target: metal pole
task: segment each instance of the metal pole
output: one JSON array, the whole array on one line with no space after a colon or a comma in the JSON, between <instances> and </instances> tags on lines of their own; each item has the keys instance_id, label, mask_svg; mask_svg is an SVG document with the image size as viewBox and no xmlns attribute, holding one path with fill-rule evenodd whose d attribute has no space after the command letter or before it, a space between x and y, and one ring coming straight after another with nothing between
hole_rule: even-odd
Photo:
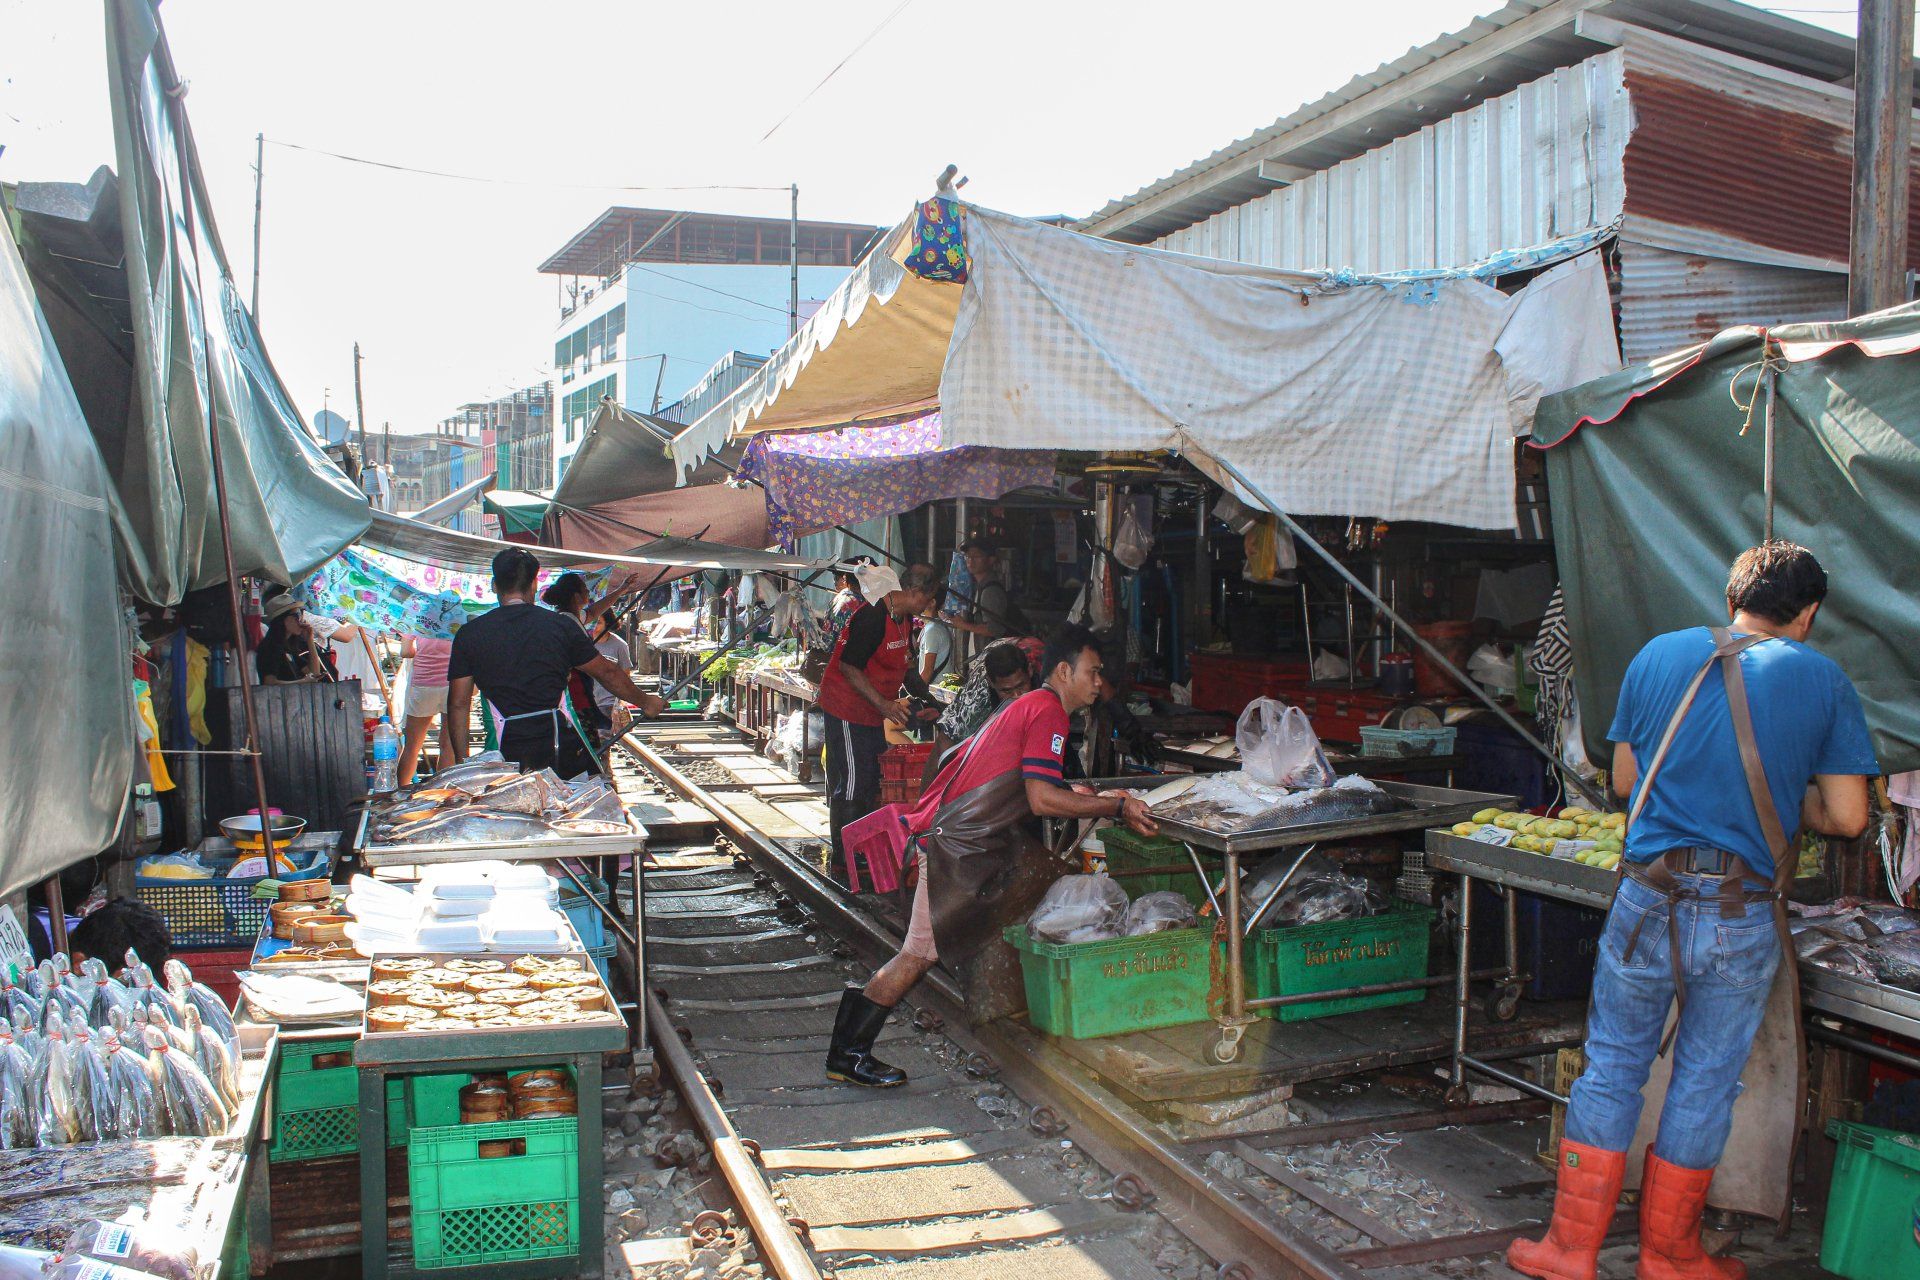
<instances>
[{"instance_id":1,"label":"metal pole","mask_svg":"<svg viewBox=\"0 0 1920 1280\"><path fill-rule=\"evenodd\" d=\"M791 196L789 230L790 280L789 319L789 336L796 334L799 326L798 310L799 306L798 218L798 187L796 182L790 189Z\"/></svg>"},{"instance_id":2,"label":"metal pole","mask_svg":"<svg viewBox=\"0 0 1920 1280\"><path fill-rule=\"evenodd\" d=\"M1764 488L1764 540L1771 541L1774 536L1775 487L1775 428L1776 374L1767 354L1772 341L1763 336L1762 376L1765 380L1765 388L1763 484Z\"/></svg>"},{"instance_id":3,"label":"metal pole","mask_svg":"<svg viewBox=\"0 0 1920 1280\"><path fill-rule=\"evenodd\" d=\"M1337 573L1341 578L1390 619L1392 623L1442 669L1558 770L1558 756L1429 642L1338 559L1315 539L1232 463L1221 457L1209 455L1210 462L1229 476ZM1583 779L1567 773L1567 784L1597 809L1605 810L1608 802Z\"/></svg>"},{"instance_id":4,"label":"metal pole","mask_svg":"<svg viewBox=\"0 0 1920 1280\"><path fill-rule=\"evenodd\" d=\"M368 465L368 454L362 391L360 344L356 341L353 346L354 395L356 414L356 423L363 469Z\"/></svg>"},{"instance_id":5,"label":"metal pole","mask_svg":"<svg viewBox=\"0 0 1920 1280\"><path fill-rule=\"evenodd\" d=\"M211 367L208 363L208 385L195 387L202 395L219 522L220 538L228 589L229 619L240 664L237 673L264 852L271 871L280 858L273 840L273 824L252 685L245 668L248 650L240 597L241 590L232 541L228 491L224 469L220 434L211 389ZM185 228L196 284L202 277L198 257L193 170L183 121L170 113L185 215ZM206 306L196 308L201 349L210 352L206 323ZM175 84L169 87L169 96L176 101L182 90L175 75Z\"/></svg>"},{"instance_id":6,"label":"metal pole","mask_svg":"<svg viewBox=\"0 0 1920 1280\"><path fill-rule=\"evenodd\" d=\"M264 133L256 133L256 172L252 251L252 277L250 310L254 325L258 327L260 316L259 289L260 285L260 270L264 141Z\"/></svg>"},{"instance_id":7,"label":"metal pole","mask_svg":"<svg viewBox=\"0 0 1920 1280\"><path fill-rule=\"evenodd\" d=\"M1905 303L1908 236L1910 148L1915 17L1914 0L1860 0L1857 21L1849 294L1849 314L1857 316Z\"/></svg>"}]
</instances>

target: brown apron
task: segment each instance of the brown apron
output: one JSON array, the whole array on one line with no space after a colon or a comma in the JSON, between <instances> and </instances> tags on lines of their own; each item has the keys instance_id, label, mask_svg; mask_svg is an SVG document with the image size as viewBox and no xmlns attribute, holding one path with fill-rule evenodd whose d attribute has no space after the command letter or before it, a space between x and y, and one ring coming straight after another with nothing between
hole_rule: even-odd
<instances>
[{"instance_id":1,"label":"brown apron","mask_svg":"<svg viewBox=\"0 0 1920 1280\"><path fill-rule=\"evenodd\" d=\"M1710 1207L1769 1219L1784 1226L1790 1213L1792 1172L1805 1094L1805 1054L1797 961L1784 906L1795 869L1791 842L1778 817L1759 753L1738 654L1771 636L1733 637L1727 628L1714 628L1715 652L1694 676L1661 739L1628 820L1629 828L1650 794L1653 782L1706 674L1717 663L1722 669L1729 711L1752 801L1775 865L1775 879L1768 893L1750 894L1741 887L1748 870L1736 856L1722 879L1718 896L1722 914L1738 918L1748 905L1770 904L1782 953L1763 1018L1741 1076L1742 1089L1734 1105L1732 1130L1707 1196ZM1642 1152L1653 1141L1671 1078L1672 1059L1668 1051L1685 998L1684 975L1675 959L1676 1001L1645 1087L1639 1124L1627 1154L1627 1187L1638 1188L1643 1167ZM1669 946L1679 949L1671 919L1676 883L1664 858L1629 873L1650 887L1669 894Z\"/></svg>"},{"instance_id":2,"label":"brown apron","mask_svg":"<svg viewBox=\"0 0 1920 1280\"><path fill-rule=\"evenodd\" d=\"M936 947L942 961L950 967L970 959L1006 922L1034 905L1060 870L1043 845L1028 834L1024 825L1032 816L1025 794L1025 780L1017 769L994 777L943 804L935 813L931 827L917 839L927 857L928 901ZM1037 883L1032 871L1045 873Z\"/></svg>"}]
</instances>

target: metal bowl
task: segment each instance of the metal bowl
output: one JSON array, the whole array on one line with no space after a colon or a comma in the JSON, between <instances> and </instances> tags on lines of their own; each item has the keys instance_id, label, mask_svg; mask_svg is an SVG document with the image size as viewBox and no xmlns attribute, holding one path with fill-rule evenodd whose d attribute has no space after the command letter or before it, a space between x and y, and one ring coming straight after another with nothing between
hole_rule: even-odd
<instances>
[{"instance_id":1,"label":"metal bowl","mask_svg":"<svg viewBox=\"0 0 1920 1280\"><path fill-rule=\"evenodd\" d=\"M255 813L221 820L219 824L222 833L238 848L259 850L262 846L261 821ZM273 820L271 825L275 845L280 848L286 848L303 833L307 824L305 819L282 815Z\"/></svg>"}]
</instances>

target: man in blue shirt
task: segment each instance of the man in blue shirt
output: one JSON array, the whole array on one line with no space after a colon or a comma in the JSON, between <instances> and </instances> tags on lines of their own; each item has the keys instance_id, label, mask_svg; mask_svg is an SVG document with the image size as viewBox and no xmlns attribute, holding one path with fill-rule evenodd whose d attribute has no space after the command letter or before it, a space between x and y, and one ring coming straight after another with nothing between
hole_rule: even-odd
<instances>
[{"instance_id":1,"label":"man in blue shirt","mask_svg":"<svg viewBox=\"0 0 1920 1280\"><path fill-rule=\"evenodd\" d=\"M1507 1259L1519 1272L1552 1280L1590 1280L1619 1197L1651 1067L1660 1051L1669 1007L1680 999L1671 1078L1641 1184L1639 1280L1740 1280L1743 1264L1704 1254L1699 1227L1709 1186L1728 1140L1734 1101L1783 956L1773 909L1776 885L1792 873L1776 864L1742 759L1715 634L1703 626L1656 637L1634 658L1621 687L1613 727L1613 788L1637 807L1628 831L1622 881L1602 938L1589 1017L1586 1071L1571 1090L1553 1220L1544 1241L1515 1240ZM1804 645L1827 589L1826 573L1806 548L1774 540L1740 555L1726 588L1732 638L1752 638L1735 656L1778 829L1856 837L1868 821L1868 778L1879 771L1857 694L1837 664ZM1690 706L1681 712L1689 688L1707 665ZM1645 796L1638 783L1659 761Z\"/></svg>"}]
</instances>

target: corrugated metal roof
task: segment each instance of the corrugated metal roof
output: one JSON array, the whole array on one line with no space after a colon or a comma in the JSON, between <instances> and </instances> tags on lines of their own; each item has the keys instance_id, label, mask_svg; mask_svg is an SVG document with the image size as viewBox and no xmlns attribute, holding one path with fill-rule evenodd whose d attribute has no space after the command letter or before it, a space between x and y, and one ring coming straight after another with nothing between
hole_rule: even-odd
<instances>
[{"instance_id":1,"label":"corrugated metal roof","mask_svg":"<svg viewBox=\"0 0 1920 1280\"><path fill-rule=\"evenodd\" d=\"M1846 316L1847 279L1843 274L1765 266L1696 254L1675 253L1622 239L1619 244L1621 279L1619 314L1623 356L1630 364L1663 355L1709 339L1725 328L1745 324L1770 325L1790 322L1840 320Z\"/></svg>"},{"instance_id":2,"label":"corrugated metal roof","mask_svg":"<svg viewBox=\"0 0 1920 1280\"><path fill-rule=\"evenodd\" d=\"M1155 245L1176 251L1295 269L1351 269L1369 273L1464 266L1499 251L1545 243L1583 230L1613 225L1622 215L1621 157L1631 123L1620 52L1614 50L1558 71L1366 153L1161 238Z\"/></svg>"},{"instance_id":3,"label":"corrugated metal roof","mask_svg":"<svg viewBox=\"0 0 1920 1280\"><path fill-rule=\"evenodd\" d=\"M1853 74L1852 42L1842 35L1727 0L1516 0L1495 12L1424 45L1260 129L1080 220L1075 229L1135 243L1145 243L1256 197L1276 185L1258 174L1262 159L1319 169L1366 152L1382 137L1401 136L1599 52L1605 46L1575 29L1583 13L1682 35L1695 43L1732 51L1821 80L1839 81Z\"/></svg>"}]
</instances>

